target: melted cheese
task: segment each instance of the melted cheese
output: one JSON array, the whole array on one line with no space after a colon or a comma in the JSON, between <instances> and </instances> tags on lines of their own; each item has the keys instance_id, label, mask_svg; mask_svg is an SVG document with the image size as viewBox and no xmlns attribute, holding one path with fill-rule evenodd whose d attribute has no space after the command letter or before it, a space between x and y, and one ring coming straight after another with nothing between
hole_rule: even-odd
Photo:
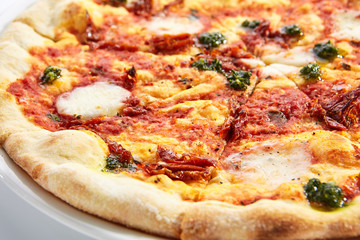
<instances>
[{"instance_id":1,"label":"melted cheese","mask_svg":"<svg viewBox=\"0 0 360 240\"><path fill-rule=\"evenodd\" d=\"M286 75L291 74L295 74L299 72L301 68L297 67L284 64L280 64L276 63L275 64L271 64L270 67L274 68L281 72L282 74Z\"/></svg>"},{"instance_id":2,"label":"melted cheese","mask_svg":"<svg viewBox=\"0 0 360 240\"><path fill-rule=\"evenodd\" d=\"M356 41L360 41L360 11L356 11L351 10L347 11L340 11L335 17L336 26L336 30L333 32L331 36L336 38L339 39L351 40Z\"/></svg>"},{"instance_id":3,"label":"melted cheese","mask_svg":"<svg viewBox=\"0 0 360 240\"><path fill-rule=\"evenodd\" d=\"M277 69L270 66L265 66L260 69L260 78L264 78L265 80L265 78L274 77L284 77L283 73Z\"/></svg>"},{"instance_id":4,"label":"melted cheese","mask_svg":"<svg viewBox=\"0 0 360 240\"><path fill-rule=\"evenodd\" d=\"M184 103L177 104L173 106L168 108L162 109L158 112L165 112L172 113L182 111L190 111L185 118L180 118L176 119L176 122L181 125L191 125L195 123L198 124L206 124L206 122L210 122L216 125L222 125L225 121L228 116L228 109L224 106L210 100L201 100L197 101L188 101Z\"/></svg>"},{"instance_id":5,"label":"melted cheese","mask_svg":"<svg viewBox=\"0 0 360 240\"><path fill-rule=\"evenodd\" d=\"M163 18L159 17L155 17L148 23L147 28L149 31L159 35L169 34L170 35L175 35L185 33L194 34L200 32L203 28L204 27L200 21L184 17L169 17Z\"/></svg>"},{"instance_id":6,"label":"melted cheese","mask_svg":"<svg viewBox=\"0 0 360 240\"><path fill-rule=\"evenodd\" d=\"M283 88L296 88L296 84L292 81L291 80L286 78L287 77L276 77L276 79L272 80L262 80L257 86L255 90L255 92L260 91L262 91L266 89Z\"/></svg>"},{"instance_id":7,"label":"melted cheese","mask_svg":"<svg viewBox=\"0 0 360 240\"><path fill-rule=\"evenodd\" d=\"M254 59L248 58L249 59L243 58L241 59L240 60L240 61L251 68L260 67L265 66L265 63L262 61L258 59Z\"/></svg>"},{"instance_id":8,"label":"melted cheese","mask_svg":"<svg viewBox=\"0 0 360 240\"><path fill-rule=\"evenodd\" d=\"M127 130L133 133L124 132L117 136L111 137L110 136L110 140L115 141L119 143L127 150L131 152L134 159L147 163L155 163L159 160L157 159L156 154L158 146L161 146L167 149L170 149L179 154L188 153L194 154L200 156L209 156L208 154L210 151L209 147L203 141L199 140L195 140L191 142L185 141L179 141L179 136L177 132L172 132L172 138L164 135L150 134L145 135L135 128L135 129ZM155 126L143 126L139 125L138 128L143 129L154 127ZM168 129L163 128L164 133L171 131L174 129L166 128Z\"/></svg>"},{"instance_id":9,"label":"melted cheese","mask_svg":"<svg viewBox=\"0 0 360 240\"><path fill-rule=\"evenodd\" d=\"M83 87L79 87L70 92L67 92L59 96L56 103L56 107L59 113L69 115L81 115L84 119L89 119L101 116L112 116L116 115L126 99L130 96L130 92L123 88L116 85L110 84L106 82L98 82L91 85Z\"/></svg>"},{"instance_id":10,"label":"melted cheese","mask_svg":"<svg viewBox=\"0 0 360 240\"><path fill-rule=\"evenodd\" d=\"M311 62L315 62L316 59L314 53L310 50L308 50L303 47L294 47L293 49L280 52L281 53L271 54L263 57L264 62L268 64L277 63L290 65L299 66L303 66Z\"/></svg>"},{"instance_id":11,"label":"melted cheese","mask_svg":"<svg viewBox=\"0 0 360 240\"><path fill-rule=\"evenodd\" d=\"M308 11L310 13L299 16L298 17L296 23L303 29L304 33L304 34L303 38L299 40L298 44L300 45L304 45L313 44L317 41L319 41L316 39L322 38L323 34L324 27L324 23L322 19L314 13L312 13L311 8L312 8L311 4L307 6L304 6L304 11Z\"/></svg>"},{"instance_id":12,"label":"melted cheese","mask_svg":"<svg viewBox=\"0 0 360 240\"><path fill-rule=\"evenodd\" d=\"M309 169L311 165L311 154L306 149L306 144L296 140L288 143L266 142L250 149L249 153L240 152L231 155L224 161L232 166L237 166L229 171L240 176L245 183L256 183L266 185L270 188L275 188L283 183L295 181L302 177L307 175L310 171Z\"/></svg>"},{"instance_id":13,"label":"melted cheese","mask_svg":"<svg viewBox=\"0 0 360 240\"><path fill-rule=\"evenodd\" d=\"M67 70L68 69L57 67L61 69L61 77L55 80L52 84L44 85L44 88L50 93L57 95L71 90L73 87L79 80L78 76L74 72L70 72Z\"/></svg>"}]
</instances>

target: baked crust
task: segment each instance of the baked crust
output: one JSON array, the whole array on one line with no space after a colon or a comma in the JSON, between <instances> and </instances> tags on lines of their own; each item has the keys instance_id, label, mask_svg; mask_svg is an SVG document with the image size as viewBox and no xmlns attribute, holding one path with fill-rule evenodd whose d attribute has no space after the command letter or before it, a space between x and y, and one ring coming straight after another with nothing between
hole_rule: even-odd
<instances>
[{"instance_id":1,"label":"baked crust","mask_svg":"<svg viewBox=\"0 0 360 240\"><path fill-rule=\"evenodd\" d=\"M54 40L59 40L60 36L58 35L60 31L74 25L74 27L84 27L76 21L77 17L81 18L85 18L85 12L83 8L79 5L83 1L65 0L46 0L44 1L38 1L31 7L14 20L17 22L20 22L25 24L32 28L35 32L44 37ZM69 18L74 19L70 22Z\"/></svg>"},{"instance_id":2,"label":"baked crust","mask_svg":"<svg viewBox=\"0 0 360 240\"><path fill-rule=\"evenodd\" d=\"M107 154L107 146L100 138L89 132L73 131L61 131L53 133L41 129L40 131L12 134L5 142L4 147L10 156L38 183L47 190L72 205L82 210L115 222L121 223L127 226L170 237L178 237L180 230L180 215L187 204L180 201L179 196L172 196L161 191L155 187L124 175L110 175L101 171L105 163L105 158ZM99 165L99 159L104 160Z\"/></svg>"},{"instance_id":3,"label":"baked crust","mask_svg":"<svg viewBox=\"0 0 360 240\"><path fill-rule=\"evenodd\" d=\"M10 135L17 132L21 132L36 131L41 129L33 124L27 119L23 115L21 110L17 104L16 106L16 101L14 97L10 94L0 89L0 109L1 107L0 119L1 123L0 128L0 142L3 144L6 138Z\"/></svg>"},{"instance_id":4,"label":"baked crust","mask_svg":"<svg viewBox=\"0 0 360 240\"><path fill-rule=\"evenodd\" d=\"M185 202L178 196L161 191L152 185L129 177L125 175L110 175L99 171L103 166L99 165L98 158L104 159L107 154L107 149L105 143L93 134L88 132L74 131L69 130L52 133L44 130L13 134L7 138L4 147L10 156L38 183L44 188L70 204L87 212L124 225L165 236L186 239L303 239L353 237L360 234L360 203L358 199L353 201L350 206L333 212L323 212L312 209L305 203L293 202L281 200L262 200L248 206L238 206L212 201L207 201L196 203Z\"/></svg>"},{"instance_id":5,"label":"baked crust","mask_svg":"<svg viewBox=\"0 0 360 240\"><path fill-rule=\"evenodd\" d=\"M125 173L114 175L102 171L105 165L105 159L109 151L104 141L91 132L70 130L51 132L40 128L27 119L13 96L4 90L0 90L0 140L10 157L30 175L42 187L68 203L82 210L109 220L134 228L168 237L186 239L304 239L350 237L360 235L360 201L357 197L345 208L330 212L324 212L313 209L305 202L279 200L260 200L248 206L239 206L213 201L192 202L183 200L180 195L159 189L153 184L136 179ZM85 27L75 21L70 20L66 17L76 15L78 19L84 19L85 13L81 7L72 1L63 1L43 0L36 4L14 22L0 40L0 87L4 89L26 73L32 60L28 53L29 47L51 45L53 41L62 39L61 29L74 25L80 30ZM325 134L313 139L313 148L318 154L322 162L339 166L339 155L351 158L346 166L358 166L358 159L354 157L353 149L347 148L351 141L337 134L329 135ZM78 6L70 13L65 10L74 5ZM315 148L326 142L326 146L320 150ZM337 149L336 144L342 144L345 148ZM21 38L19 32L26 36ZM283 5L288 1L280 1ZM60 9L55 14L54 9Z\"/></svg>"},{"instance_id":6,"label":"baked crust","mask_svg":"<svg viewBox=\"0 0 360 240\"><path fill-rule=\"evenodd\" d=\"M178 196L161 191L152 185L129 177L125 175L110 175L99 171L105 163L99 164L98 158L104 159L107 154L107 147L103 141L90 132L86 132L66 130L52 133L44 130L30 132L11 134L5 142L4 147L8 154L13 159L38 183L47 190L72 205L87 212L124 225L165 236L186 239L303 239L353 237L360 234L360 203L358 199L353 201L350 206L333 212L324 212L312 209L305 203L293 202L281 200L262 200L248 206L238 206L212 201L207 201L196 203L185 202Z\"/></svg>"},{"instance_id":7,"label":"baked crust","mask_svg":"<svg viewBox=\"0 0 360 240\"><path fill-rule=\"evenodd\" d=\"M341 238L355 236L359 235L359 210L358 201L354 201L353 205L339 211L329 213L327 212L316 211L303 204L281 201L261 200L256 203L243 207L235 207L213 202L203 202L195 204L192 207L197 209L187 211L182 222L182 233L181 237L184 239L308 239Z\"/></svg>"}]
</instances>

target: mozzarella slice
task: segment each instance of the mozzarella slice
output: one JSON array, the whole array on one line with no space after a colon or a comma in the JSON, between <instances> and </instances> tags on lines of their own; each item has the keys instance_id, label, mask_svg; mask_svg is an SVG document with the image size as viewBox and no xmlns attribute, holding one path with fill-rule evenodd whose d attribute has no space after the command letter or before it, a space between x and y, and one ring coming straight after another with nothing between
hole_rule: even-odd
<instances>
[{"instance_id":1,"label":"mozzarella slice","mask_svg":"<svg viewBox=\"0 0 360 240\"><path fill-rule=\"evenodd\" d=\"M249 67L252 68L260 67L265 66L265 63L262 61L258 59L245 58L241 58L243 59L240 59L240 61Z\"/></svg>"},{"instance_id":2,"label":"mozzarella slice","mask_svg":"<svg viewBox=\"0 0 360 240\"><path fill-rule=\"evenodd\" d=\"M204 27L202 23L198 20L191 19L186 17L167 17L163 18L159 17L155 17L148 23L147 28L149 31L159 35L169 34L170 35L176 35L184 33L194 34L200 32L203 28Z\"/></svg>"},{"instance_id":3,"label":"mozzarella slice","mask_svg":"<svg viewBox=\"0 0 360 240\"><path fill-rule=\"evenodd\" d=\"M269 66L276 69L285 75L291 74L295 74L299 72L301 68L297 67L284 64L280 64L276 63L274 64L272 64Z\"/></svg>"},{"instance_id":4,"label":"mozzarella slice","mask_svg":"<svg viewBox=\"0 0 360 240\"><path fill-rule=\"evenodd\" d=\"M268 64L277 63L296 66L303 66L307 64L316 60L316 58L314 54L311 49L309 50L308 50L303 47L294 47L293 49L284 51L279 53L263 56L263 61Z\"/></svg>"},{"instance_id":5,"label":"mozzarella slice","mask_svg":"<svg viewBox=\"0 0 360 240\"><path fill-rule=\"evenodd\" d=\"M277 69L270 66L267 66L260 68L260 76L258 77L263 78L265 78L263 79L270 77L284 77L283 73Z\"/></svg>"},{"instance_id":6,"label":"mozzarella slice","mask_svg":"<svg viewBox=\"0 0 360 240\"><path fill-rule=\"evenodd\" d=\"M64 93L58 97L56 104L57 109L60 114L73 115L81 115L85 119L89 119L101 116L112 116L116 115L118 111L124 103L123 102L130 96L130 92L123 88L116 85L110 84L106 82L97 82L93 84L88 86L75 88L73 91Z\"/></svg>"},{"instance_id":7,"label":"mozzarella slice","mask_svg":"<svg viewBox=\"0 0 360 240\"><path fill-rule=\"evenodd\" d=\"M337 14L335 15L336 29L331 35L333 37L339 39L351 40L356 41L360 41L360 11L350 10L346 11L341 11Z\"/></svg>"},{"instance_id":8,"label":"mozzarella slice","mask_svg":"<svg viewBox=\"0 0 360 240\"><path fill-rule=\"evenodd\" d=\"M229 166L234 166L229 171L238 175L247 183L256 183L264 185L270 188L276 188L282 183L295 181L306 175L310 172L309 168L311 164L311 155L307 150L307 145L299 140L294 140L290 143L266 142L251 148L247 153L241 152L230 155L225 161Z\"/></svg>"}]
</instances>

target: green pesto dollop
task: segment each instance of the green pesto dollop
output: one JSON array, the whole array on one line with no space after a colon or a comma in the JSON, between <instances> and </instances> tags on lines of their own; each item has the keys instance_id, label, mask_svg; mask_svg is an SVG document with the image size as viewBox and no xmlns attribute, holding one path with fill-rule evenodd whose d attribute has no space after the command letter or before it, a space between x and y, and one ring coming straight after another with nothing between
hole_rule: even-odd
<instances>
[{"instance_id":1,"label":"green pesto dollop","mask_svg":"<svg viewBox=\"0 0 360 240\"><path fill-rule=\"evenodd\" d=\"M195 61L191 64L191 66L196 68L200 70L207 71L215 71L219 73L224 74L224 70L223 70L221 61L217 58L213 59L210 63L207 59L201 58L199 60Z\"/></svg>"},{"instance_id":2,"label":"green pesto dollop","mask_svg":"<svg viewBox=\"0 0 360 240\"><path fill-rule=\"evenodd\" d=\"M237 71L231 70L231 73L226 76L226 79L227 77L229 87L234 89L235 90L241 90L243 91L247 89L247 88L250 84L250 78L252 74L250 72L246 71L241 71L243 70Z\"/></svg>"},{"instance_id":3,"label":"green pesto dollop","mask_svg":"<svg viewBox=\"0 0 360 240\"><path fill-rule=\"evenodd\" d=\"M44 71L41 77L41 83L44 84L51 84L57 79L61 77L61 69L53 66L48 66Z\"/></svg>"},{"instance_id":4,"label":"green pesto dollop","mask_svg":"<svg viewBox=\"0 0 360 240\"><path fill-rule=\"evenodd\" d=\"M320 205L323 207L334 208L338 208L343 207L345 203L344 200L342 189L338 186L333 183L329 182L330 183L324 183L320 182L320 180L316 178L311 178L308 182L304 187L304 191L306 196L310 203L315 203Z\"/></svg>"},{"instance_id":5,"label":"green pesto dollop","mask_svg":"<svg viewBox=\"0 0 360 240\"><path fill-rule=\"evenodd\" d=\"M315 44L315 45L313 49L314 53L319 57L324 59L331 60L337 57L339 53L339 49L333 45L330 41L329 41L325 43L321 43Z\"/></svg>"},{"instance_id":6,"label":"green pesto dollop","mask_svg":"<svg viewBox=\"0 0 360 240\"><path fill-rule=\"evenodd\" d=\"M254 20L252 21L246 20L242 22L241 26L244 27L253 29L259 26L261 22L260 20Z\"/></svg>"},{"instance_id":7,"label":"green pesto dollop","mask_svg":"<svg viewBox=\"0 0 360 240\"><path fill-rule=\"evenodd\" d=\"M222 68L222 64L220 60L215 58L210 63L207 59L201 58L200 59L192 63L191 66L204 71L215 71L225 76L228 81L227 85L231 88L235 90L242 90L242 91L246 90L250 83L251 72L245 71L240 70L240 71L231 70L230 72L224 72L226 71Z\"/></svg>"},{"instance_id":8,"label":"green pesto dollop","mask_svg":"<svg viewBox=\"0 0 360 240\"><path fill-rule=\"evenodd\" d=\"M322 73L320 65L316 64L309 64L305 66L300 70L300 72L301 76L306 80L319 80Z\"/></svg>"},{"instance_id":9,"label":"green pesto dollop","mask_svg":"<svg viewBox=\"0 0 360 240\"><path fill-rule=\"evenodd\" d=\"M301 38L299 37L303 36L303 32L301 28L297 25L287 25L283 27L282 26L282 31L286 34L292 37Z\"/></svg>"},{"instance_id":10,"label":"green pesto dollop","mask_svg":"<svg viewBox=\"0 0 360 240\"><path fill-rule=\"evenodd\" d=\"M210 33L204 33L198 36L199 42L207 48L214 48L218 47L222 44L226 43L226 37L222 34L218 32L214 32Z\"/></svg>"},{"instance_id":11,"label":"green pesto dollop","mask_svg":"<svg viewBox=\"0 0 360 240\"><path fill-rule=\"evenodd\" d=\"M120 168L121 167L121 163L118 158L114 157L109 157L111 156L107 157L106 158L106 164L105 168L109 170L113 170L117 168Z\"/></svg>"},{"instance_id":12,"label":"green pesto dollop","mask_svg":"<svg viewBox=\"0 0 360 240\"><path fill-rule=\"evenodd\" d=\"M110 156L106 157L106 161L105 170L114 172L118 172L122 170L130 171L134 171L136 169L136 165L135 165L132 163L121 161L119 157L115 155L116 156Z\"/></svg>"}]
</instances>

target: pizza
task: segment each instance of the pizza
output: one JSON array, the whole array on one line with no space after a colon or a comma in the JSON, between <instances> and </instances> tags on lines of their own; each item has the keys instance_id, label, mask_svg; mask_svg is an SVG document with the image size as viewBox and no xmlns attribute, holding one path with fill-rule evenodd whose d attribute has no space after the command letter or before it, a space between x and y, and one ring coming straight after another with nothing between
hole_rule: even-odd
<instances>
[{"instance_id":1,"label":"pizza","mask_svg":"<svg viewBox=\"0 0 360 240\"><path fill-rule=\"evenodd\" d=\"M300 0L213 0L40 0L12 22L0 37L0 141L9 156L42 187L64 201L83 211L126 226L153 234L176 239L315 239L353 237L360 235L360 95L360 3L355 0L322 1Z\"/></svg>"}]
</instances>

